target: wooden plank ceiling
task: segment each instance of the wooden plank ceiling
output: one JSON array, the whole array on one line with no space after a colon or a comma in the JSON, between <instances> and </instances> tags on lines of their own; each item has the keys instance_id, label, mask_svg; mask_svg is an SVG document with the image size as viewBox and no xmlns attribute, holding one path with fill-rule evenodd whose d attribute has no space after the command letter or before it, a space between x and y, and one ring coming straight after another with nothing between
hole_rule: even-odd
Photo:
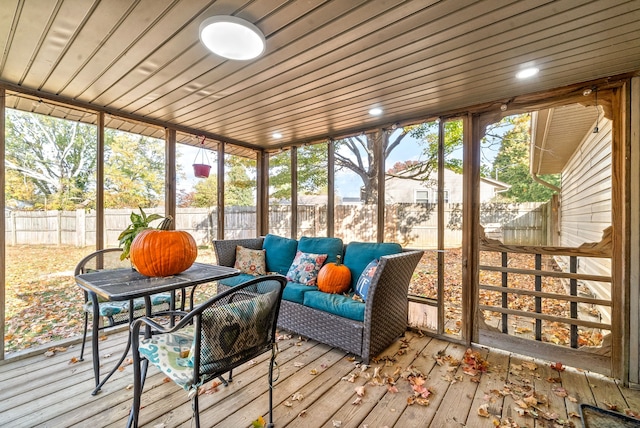
<instances>
[{"instance_id":1,"label":"wooden plank ceiling","mask_svg":"<svg viewBox=\"0 0 640 428\"><path fill-rule=\"evenodd\" d=\"M184 143L198 144L190 135L205 134L212 138L250 148L278 149L283 146L316 141L408 121L425 120L441 113L487 102L505 102L515 96L629 72L640 69L640 0L520 0L459 1L343 0L0 0L0 84L9 90L8 107L95 122L95 115L54 105L51 101L74 101L78 106L108 112L106 125L162 137L162 126L176 126ZM267 53L253 61L226 61L208 52L198 40L199 22L212 15L235 15L254 23L267 37ZM514 74L527 63L541 68L537 77L519 82ZM377 118L367 114L371 107L381 107L385 113ZM140 125L135 119L145 120L156 126ZM284 137L274 140L272 133L280 132ZM116 119L119 113L129 120Z\"/></svg>"}]
</instances>

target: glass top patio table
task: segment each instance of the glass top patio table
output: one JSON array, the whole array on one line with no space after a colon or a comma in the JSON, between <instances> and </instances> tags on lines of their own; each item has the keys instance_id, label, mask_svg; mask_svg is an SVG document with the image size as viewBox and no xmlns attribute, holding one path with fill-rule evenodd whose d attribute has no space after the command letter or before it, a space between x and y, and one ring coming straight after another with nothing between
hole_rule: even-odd
<instances>
[{"instance_id":1,"label":"glass top patio table","mask_svg":"<svg viewBox=\"0 0 640 428\"><path fill-rule=\"evenodd\" d=\"M99 381L100 366L98 355L98 297L113 301L126 301L141 297L145 299L146 316L150 316L151 304L150 297L154 294L169 292L175 297L175 291L238 275L241 271L230 267L198 263L194 263L190 268L180 273L166 277L147 277L132 269L127 268L103 270L82 274L75 277L77 284L82 288L87 291L94 307L92 344L93 364L96 386L91 395L96 395L104 384L115 372L124 360L130 348L131 342L130 337L121 359L106 377ZM174 308L175 301L172 297L171 309ZM129 319L132 321L132 311Z\"/></svg>"}]
</instances>

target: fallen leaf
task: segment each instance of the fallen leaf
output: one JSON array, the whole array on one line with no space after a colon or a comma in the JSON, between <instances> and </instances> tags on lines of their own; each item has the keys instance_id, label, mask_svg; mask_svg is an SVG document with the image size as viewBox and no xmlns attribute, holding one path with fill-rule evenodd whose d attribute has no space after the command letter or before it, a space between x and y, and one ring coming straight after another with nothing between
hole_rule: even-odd
<instances>
[{"instance_id":1,"label":"fallen leaf","mask_svg":"<svg viewBox=\"0 0 640 428\"><path fill-rule=\"evenodd\" d=\"M55 352L50 350L49 350L45 352L44 353L45 357L51 357L55 355Z\"/></svg>"},{"instance_id":2,"label":"fallen leaf","mask_svg":"<svg viewBox=\"0 0 640 428\"><path fill-rule=\"evenodd\" d=\"M79 361L77 357L72 357L68 364L74 364L78 362Z\"/></svg>"},{"instance_id":3,"label":"fallen leaf","mask_svg":"<svg viewBox=\"0 0 640 428\"><path fill-rule=\"evenodd\" d=\"M360 397L356 397L354 401L353 400L352 405L357 405L361 404L362 400L362 398Z\"/></svg>"},{"instance_id":4,"label":"fallen leaf","mask_svg":"<svg viewBox=\"0 0 640 428\"><path fill-rule=\"evenodd\" d=\"M252 421L252 425L250 426L253 428L263 428L265 425L264 417L260 416L257 418L257 420Z\"/></svg>"},{"instance_id":5,"label":"fallen leaf","mask_svg":"<svg viewBox=\"0 0 640 428\"><path fill-rule=\"evenodd\" d=\"M341 421L333 420L332 421L333 427L338 428L340 428L342 426L342 422Z\"/></svg>"},{"instance_id":6,"label":"fallen leaf","mask_svg":"<svg viewBox=\"0 0 640 428\"><path fill-rule=\"evenodd\" d=\"M565 370L565 368L561 362L550 363L550 368L559 372L561 372Z\"/></svg>"},{"instance_id":7,"label":"fallen leaf","mask_svg":"<svg viewBox=\"0 0 640 428\"><path fill-rule=\"evenodd\" d=\"M303 394L299 393L301 392L297 392L293 394L291 398L294 401L302 401L304 398Z\"/></svg>"},{"instance_id":8,"label":"fallen leaf","mask_svg":"<svg viewBox=\"0 0 640 428\"><path fill-rule=\"evenodd\" d=\"M307 409L305 409L301 411L298 415L300 417L305 417L307 414Z\"/></svg>"},{"instance_id":9,"label":"fallen leaf","mask_svg":"<svg viewBox=\"0 0 640 428\"><path fill-rule=\"evenodd\" d=\"M317 375L318 373L317 369L313 368L315 369L311 369L310 372L311 375Z\"/></svg>"},{"instance_id":10,"label":"fallen leaf","mask_svg":"<svg viewBox=\"0 0 640 428\"><path fill-rule=\"evenodd\" d=\"M487 418L491 415L490 414L488 410L488 404L483 404L478 408L477 412L479 416Z\"/></svg>"},{"instance_id":11,"label":"fallen leaf","mask_svg":"<svg viewBox=\"0 0 640 428\"><path fill-rule=\"evenodd\" d=\"M358 396L363 397L365 394L365 386L363 385L355 388L355 391Z\"/></svg>"}]
</instances>

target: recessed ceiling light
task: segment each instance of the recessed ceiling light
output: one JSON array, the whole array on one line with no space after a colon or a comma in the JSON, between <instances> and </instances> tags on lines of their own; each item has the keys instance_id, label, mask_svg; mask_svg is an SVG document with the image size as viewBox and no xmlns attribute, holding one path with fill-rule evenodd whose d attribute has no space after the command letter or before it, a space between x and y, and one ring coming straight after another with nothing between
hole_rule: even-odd
<instances>
[{"instance_id":1,"label":"recessed ceiling light","mask_svg":"<svg viewBox=\"0 0 640 428\"><path fill-rule=\"evenodd\" d=\"M283 135L282 134L278 132L274 132L272 135L273 138L278 139L282 138Z\"/></svg>"},{"instance_id":2,"label":"recessed ceiling light","mask_svg":"<svg viewBox=\"0 0 640 428\"><path fill-rule=\"evenodd\" d=\"M382 114L383 112L384 111L380 108L376 107L371 109L370 109L368 113L373 116L378 116Z\"/></svg>"},{"instance_id":3,"label":"recessed ceiling light","mask_svg":"<svg viewBox=\"0 0 640 428\"><path fill-rule=\"evenodd\" d=\"M210 50L215 54L233 60L247 60L257 58L264 52L266 44L265 38L261 31L253 24L243 19L232 16L214 16L205 19L200 25L199 34L201 42Z\"/></svg>"},{"instance_id":4,"label":"recessed ceiling light","mask_svg":"<svg viewBox=\"0 0 640 428\"><path fill-rule=\"evenodd\" d=\"M535 67L531 67L523 69L516 74L516 78L520 79L524 79L532 77L536 75L539 71L539 69Z\"/></svg>"}]
</instances>

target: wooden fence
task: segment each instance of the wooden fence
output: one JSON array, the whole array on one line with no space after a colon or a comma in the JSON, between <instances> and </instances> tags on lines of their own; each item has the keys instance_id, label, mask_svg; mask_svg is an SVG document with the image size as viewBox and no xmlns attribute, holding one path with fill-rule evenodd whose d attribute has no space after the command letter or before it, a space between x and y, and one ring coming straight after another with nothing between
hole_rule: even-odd
<instances>
[{"instance_id":1,"label":"wooden fence","mask_svg":"<svg viewBox=\"0 0 640 428\"><path fill-rule=\"evenodd\" d=\"M7 245L71 245L81 247L95 245L96 217L94 211L77 210L73 211L11 211L6 217L6 230L5 241ZM524 204L481 204L481 222L488 231L488 236L500 239L506 244L529 245L543 245L547 243L547 224L550 211L548 204L528 203ZM385 207L385 241L398 242L405 246L415 248L434 248L437 242L437 204L392 204ZM376 207L371 205L337 205L335 211L335 235L347 242L356 241L376 241ZM217 209L197 208L177 208L176 213L176 229L189 231L200 245L205 245L217 236ZM225 238L243 238L256 236L256 207L225 207ZM327 236L327 210L325 205L298 205L298 235L313 236ZM119 233L130 223L131 209L106 209L105 214L105 246L117 246ZM462 229L462 204L445 204L445 246L456 247L461 245ZM269 215L270 232L283 236L290 236L291 206L270 206ZM144 212L162 214L162 209L150 208Z\"/></svg>"}]
</instances>

